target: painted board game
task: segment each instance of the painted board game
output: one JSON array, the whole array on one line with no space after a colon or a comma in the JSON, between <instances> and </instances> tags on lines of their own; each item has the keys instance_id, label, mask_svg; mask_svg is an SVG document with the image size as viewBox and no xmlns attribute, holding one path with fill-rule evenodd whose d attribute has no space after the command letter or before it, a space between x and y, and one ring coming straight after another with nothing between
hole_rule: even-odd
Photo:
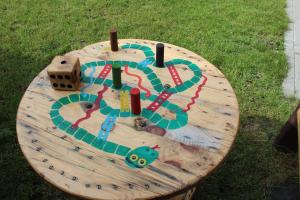
<instances>
[{"instance_id":1,"label":"painted board game","mask_svg":"<svg viewBox=\"0 0 300 200\"><path fill-rule=\"evenodd\" d=\"M33 168L48 181L63 190L77 196L94 199L165 199L173 194L192 188L220 164L229 151L237 134L239 119L238 103L234 91L222 73L205 59L190 51L164 42L163 60L159 65L156 56L158 42L138 39L119 39L116 50L112 51L109 41L93 44L79 50L69 52L65 56L79 59L71 61L79 68L69 72L80 77L79 85L66 83L65 79L71 80L72 76L55 74L48 76L46 68L30 84L20 104L17 117L17 126L18 138L22 151ZM71 89L70 91L56 90L56 88ZM78 90L72 91L72 87L78 87Z\"/></svg>"}]
</instances>

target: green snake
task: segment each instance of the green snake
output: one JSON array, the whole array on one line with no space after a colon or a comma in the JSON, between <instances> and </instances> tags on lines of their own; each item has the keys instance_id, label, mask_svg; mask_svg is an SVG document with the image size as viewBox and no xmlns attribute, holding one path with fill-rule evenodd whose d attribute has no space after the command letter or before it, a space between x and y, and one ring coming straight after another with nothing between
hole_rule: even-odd
<instances>
[{"instance_id":1,"label":"green snake","mask_svg":"<svg viewBox=\"0 0 300 200\"><path fill-rule=\"evenodd\" d=\"M108 141L99 140L91 133L80 127L76 128L72 127L72 123L64 119L59 112L62 107L69 104L81 102L89 103L93 103L97 100L97 95L82 93L72 94L61 98L54 102L50 111L50 116L55 126L61 130L86 143L104 152L116 154L125 158L125 162L129 167L136 168L142 168L149 165L158 158L159 154L155 147L142 146L135 149ZM165 66L180 64L187 66L195 74L190 80L186 80L183 84L165 89L160 79L156 75L150 67L141 66L137 62L125 61L98 61L86 63L81 66L82 82L86 83L90 83L90 77L85 76L85 71L89 68L102 67L108 64L119 64L122 66L128 66L139 70L145 74L156 92L160 93L165 90L170 93L174 94L182 92L198 83L202 76L202 71L197 65L189 61L182 59L175 59L165 62ZM161 106L176 114L176 119L171 120L163 118L161 115L145 108L142 109L141 115L157 126L164 129L177 129L186 125L188 121L188 115L178 106L166 100ZM135 117L131 112L122 112L118 109L113 108L106 103L103 98L99 103L99 112L105 115L109 114L119 117ZM155 67L155 60L153 51L148 46L137 44L127 44L120 47L123 49L133 49L143 51L147 61ZM94 84L104 84L109 87L112 87L113 83L110 79L95 78ZM146 97L146 93L141 92L141 100L147 100L153 101L159 96L152 94ZM121 89L130 91L131 87L124 83Z\"/></svg>"}]
</instances>

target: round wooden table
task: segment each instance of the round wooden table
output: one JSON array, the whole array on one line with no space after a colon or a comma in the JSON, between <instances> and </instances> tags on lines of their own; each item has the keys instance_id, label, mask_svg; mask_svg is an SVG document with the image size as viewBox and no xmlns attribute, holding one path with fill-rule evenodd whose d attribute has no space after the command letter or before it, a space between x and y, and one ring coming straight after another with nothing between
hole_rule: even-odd
<instances>
[{"instance_id":1,"label":"round wooden table","mask_svg":"<svg viewBox=\"0 0 300 200\"><path fill-rule=\"evenodd\" d=\"M119 44L119 51L111 52L109 42L100 42L66 54L79 58L81 65L81 76L80 91L59 91L52 88L45 68L30 84L20 103L17 116L17 128L18 140L25 157L36 172L46 180L60 189L73 195L89 199L191 199L196 185L222 162L231 148L236 137L239 124L239 111L237 99L230 84L219 70L200 56L183 48L165 43L165 68L155 67L155 49L157 42L137 39L120 39ZM129 92L133 88L140 88L142 114L136 115L131 113ZM121 65L122 87L119 91L113 88L111 68L115 64Z\"/></svg>"}]
</instances>

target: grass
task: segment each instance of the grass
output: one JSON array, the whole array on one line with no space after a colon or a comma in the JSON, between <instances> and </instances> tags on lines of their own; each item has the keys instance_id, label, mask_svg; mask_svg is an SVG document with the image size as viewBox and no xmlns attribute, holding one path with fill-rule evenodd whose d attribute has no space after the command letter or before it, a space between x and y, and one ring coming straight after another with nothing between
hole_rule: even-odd
<instances>
[{"instance_id":1,"label":"grass","mask_svg":"<svg viewBox=\"0 0 300 200\"><path fill-rule=\"evenodd\" d=\"M285 13L285 0L262 0L258 1L242 0L170 0L166 1L118 0L111 1L97 0L48 0L1 0L0 5L0 116L0 199L67 199L71 198L47 183L33 171L21 153L16 137L15 124L16 111L22 95L31 81L51 60L55 56L99 41L108 40L108 30L114 26L118 28L120 38L141 38L166 42L187 48L201 55L210 61L226 75L236 92L240 104L241 120L240 131L233 149L225 163L201 184L196 192L195 199L269 199L271 189L283 182L289 177L297 177L297 156L280 154L271 148L273 140L297 102L292 99L287 99L282 95L281 84L287 72L287 62L284 52L283 35L287 27L288 19Z\"/></svg>"}]
</instances>

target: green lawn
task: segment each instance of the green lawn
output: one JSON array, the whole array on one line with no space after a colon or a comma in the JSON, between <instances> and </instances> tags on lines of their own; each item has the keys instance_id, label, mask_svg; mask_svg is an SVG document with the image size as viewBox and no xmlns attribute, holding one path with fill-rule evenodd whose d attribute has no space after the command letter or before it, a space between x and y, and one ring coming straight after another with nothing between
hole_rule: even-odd
<instances>
[{"instance_id":1,"label":"green lawn","mask_svg":"<svg viewBox=\"0 0 300 200\"><path fill-rule=\"evenodd\" d=\"M19 101L30 82L51 60L55 56L99 41L108 40L108 30L114 26L118 28L120 38L140 38L166 42L181 46L198 53L218 67L227 77L236 91L240 105L241 119L240 131L234 147L228 158L197 190L195 199L269 199L271 188L283 182L289 177L297 177L297 156L278 153L271 147L274 138L297 102L284 97L281 90L281 83L287 72L287 62L284 52L283 35L287 27L288 19L285 13L285 0L180 0L151 1L133 0L70 0L66 1L58 0L0 0L0 121L0 199L70 199L65 194L48 184L33 171L23 156L18 145L15 128L15 117Z\"/></svg>"}]
</instances>

